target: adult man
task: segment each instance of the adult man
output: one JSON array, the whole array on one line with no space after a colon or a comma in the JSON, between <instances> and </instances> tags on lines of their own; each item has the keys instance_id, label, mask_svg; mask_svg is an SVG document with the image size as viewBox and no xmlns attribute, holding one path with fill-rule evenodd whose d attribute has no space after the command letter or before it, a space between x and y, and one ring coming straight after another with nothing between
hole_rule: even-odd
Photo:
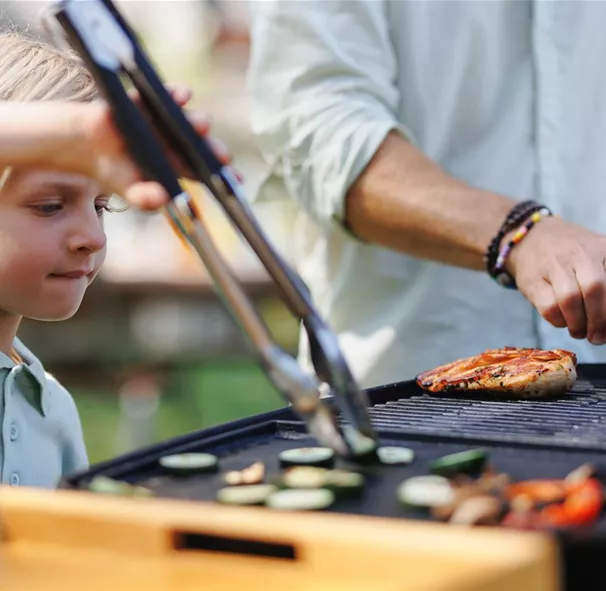
<instances>
[{"instance_id":1,"label":"adult man","mask_svg":"<svg viewBox=\"0 0 606 591\"><path fill-rule=\"evenodd\" d=\"M253 43L249 75L253 128L271 171L260 197L289 196L296 207L296 230L302 241L296 262L320 309L337 332L354 371L365 387L411 377L421 370L492 347L508 345L571 348L582 361L606 361L606 293L606 205L603 198L606 179L606 79L602 66L606 50L606 4L592 2L335 0L329 2L274 0L251 3ZM533 199L556 214L539 222L511 252L506 264L520 291L503 289L486 274L483 254L517 201Z\"/></svg>"}]
</instances>

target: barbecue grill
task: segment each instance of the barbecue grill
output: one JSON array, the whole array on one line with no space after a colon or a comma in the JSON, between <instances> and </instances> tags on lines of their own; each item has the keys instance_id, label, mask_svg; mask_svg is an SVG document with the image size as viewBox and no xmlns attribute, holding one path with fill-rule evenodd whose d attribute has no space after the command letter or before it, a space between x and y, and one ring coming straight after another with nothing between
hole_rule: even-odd
<instances>
[{"instance_id":1,"label":"barbecue grill","mask_svg":"<svg viewBox=\"0 0 606 591\"><path fill-rule=\"evenodd\" d=\"M366 468L369 485L363 498L338 501L329 511L344 514L414 520L429 520L426 514L403 508L398 504L395 493L398 484L408 477L428 473L430 461L444 455L480 446L489 451L491 466L519 480L537 478L560 478L582 464L589 462L596 467L597 477L603 481L606 475L606 367L598 365L580 365L579 378L572 392L558 399L509 401L426 395L412 380L367 390L371 405L370 414L383 444L403 445L415 450L417 459L409 466L387 466ZM223 470L239 469L258 460L265 461L268 480L279 473L278 455L281 450L315 444L303 424L289 407L179 437L100 464L63 482L64 488L85 489L96 475L102 475L151 488L160 497L212 502L218 489L224 485L220 475L193 476L185 479L168 476L157 465L158 458L168 454L205 451L219 455ZM606 518L591 526L543 534L554 538L559 549L562 580L567 591L603 589L606 572Z\"/></svg>"}]
</instances>

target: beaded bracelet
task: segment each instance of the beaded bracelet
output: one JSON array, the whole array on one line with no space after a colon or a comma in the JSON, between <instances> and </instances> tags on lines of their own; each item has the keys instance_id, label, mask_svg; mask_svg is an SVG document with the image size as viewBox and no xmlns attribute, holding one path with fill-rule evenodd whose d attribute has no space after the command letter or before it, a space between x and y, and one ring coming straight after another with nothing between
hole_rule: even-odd
<instances>
[{"instance_id":1,"label":"beaded bracelet","mask_svg":"<svg viewBox=\"0 0 606 591\"><path fill-rule=\"evenodd\" d=\"M519 203L511 209L499 230L490 243L484 256L484 260L488 274L494 277L494 270L498 256L501 243L505 235L522 224L529 216L543 208L543 206L535 201L528 200Z\"/></svg>"},{"instance_id":2,"label":"beaded bracelet","mask_svg":"<svg viewBox=\"0 0 606 591\"><path fill-rule=\"evenodd\" d=\"M535 225L543 219L552 216L552 212L546 207L542 207L540 210L533 213L514 234L509 242L500 250L494 267L491 274L496 281L502 286L511 289L517 289L516 283L512 275L504 268L508 257L514 247L521 242L531 229Z\"/></svg>"}]
</instances>

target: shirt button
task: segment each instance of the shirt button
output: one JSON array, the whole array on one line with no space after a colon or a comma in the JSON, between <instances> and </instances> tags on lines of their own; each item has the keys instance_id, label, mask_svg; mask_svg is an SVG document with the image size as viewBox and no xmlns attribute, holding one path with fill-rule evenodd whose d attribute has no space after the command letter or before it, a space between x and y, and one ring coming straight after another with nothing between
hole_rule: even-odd
<instances>
[{"instance_id":1,"label":"shirt button","mask_svg":"<svg viewBox=\"0 0 606 591\"><path fill-rule=\"evenodd\" d=\"M11 426L10 431L10 437L11 441L15 441L18 437L18 429L16 424L14 422Z\"/></svg>"},{"instance_id":2,"label":"shirt button","mask_svg":"<svg viewBox=\"0 0 606 591\"><path fill-rule=\"evenodd\" d=\"M18 475L19 474L13 473L10 478L10 484L13 486L18 486L20 482L20 479Z\"/></svg>"}]
</instances>

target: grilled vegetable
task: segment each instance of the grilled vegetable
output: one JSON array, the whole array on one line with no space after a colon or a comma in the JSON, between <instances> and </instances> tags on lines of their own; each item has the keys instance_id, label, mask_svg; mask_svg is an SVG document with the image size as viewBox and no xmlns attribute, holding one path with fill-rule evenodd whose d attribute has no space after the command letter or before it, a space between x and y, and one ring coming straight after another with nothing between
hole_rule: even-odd
<instances>
[{"instance_id":1,"label":"grilled vegetable","mask_svg":"<svg viewBox=\"0 0 606 591\"><path fill-rule=\"evenodd\" d=\"M458 525L493 525L498 523L503 511L503 504L501 500L494 496L488 495L482 495L478 496L473 496L462 501L454 511L448 522Z\"/></svg>"},{"instance_id":2,"label":"grilled vegetable","mask_svg":"<svg viewBox=\"0 0 606 591\"><path fill-rule=\"evenodd\" d=\"M329 483L329 470L323 468L300 466L287 469L282 476L282 482L286 487L295 489L323 488Z\"/></svg>"},{"instance_id":3,"label":"grilled vegetable","mask_svg":"<svg viewBox=\"0 0 606 591\"><path fill-rule=\"evenodd\" d=\"M413 462L415 455L413 450L405 447L389 446L382 446L377 449L377 454L381 463L389 465L398 465L409 464Z\"/></svg>"},{"instance_id":4,"label":"grilled vegetable","mask_svg":"<svg viewBox=\"0 0 606 591\"><path fill-rule=\"evenodd\" d=\"M101 475L93 478L89 484L88 489L92 492L104 494L121 496L144 497L153 496L154 492L144 487L132 485L126 482L120 481Z\"/></svg>"},{"instance_id":5,"label":"grilled vegetable","mask_svg":"<svg viewBox=\"0 0 606 591\"><path fill-rule=\"evenodd\" d=\"M582 482L575 483L568 488L567 495L562 504L555 504L545 507L540 513L540 522L546 525L559 527L581 525L595 521L602 511L604 500L604 495L601 483L597 479L590 478Z\"/></svg>"},{"instance_id":6,"label":"grilled vegetable","mask_svg":"<svg viewBox=\"0 0 606 591\"><path fill-rule=\"evenodd\" d=\"M344 435L349 442L354 451L354 456L353 460L359 463L369 463L377 461L377 446L374 440L360 433L351 427L351 425L345 425L343 428Z\"/></svg>"},{"instance_id":7,"label":"grilled vegetable","mask_svg":"<svg viewBox=\"0 0 606 591\"><path fill-rule=\"evenodd\" d=\"M554 503L563 501L566 495L566 486L564 480L531 480L514 483L505 488L505 496L510 500L514 500L521 497L529 500L534 504L539 504Z\"/></svg>"},{"instance_id":8,"label":"grilled vegetable","mask_svg":"<svg viewBox=\"0 0 606 591\"><path fill-rule=\"evenodd\" d=\"M479 472L484 468L487 458L487 453L485 450L477 449L452 454L445 456L434 461L431 465L431 471L435 474L443 476L453 476L457 474L474 474Z\"/></svg>"},{"instance_id":9,"label":"grilled vegetable","mask_svg":"<svg viewBox=\"0 0 606 591\"><path fill-rule=\"evenodd\" d=\"M596 471L594 466L591 464L583 464L578 468L569 473L564 479L567 484L581 482L593 477Z\"/></svg>"},{"instance_id":10,"label":"grilled vegetable","mask_svg":"<svg viewBox=\"0 0 606 591\"><path fill-rule=\"evenodd\" d=\"M347 497L359 495L363 491L365 483L364 477L360 473L344 470L332 470L329 474L329 478L326 487L334 492L337 497Z\"/></svg>"},{"instance_id":11,"label":"grilled vegetable","mask_svg":"<svg viewBox=\"0 0 606 591\"><path fill-rule=\"evenodd\" d=\"M256 462L245 469L238 471L233 471L227 472L224 476L224 481L229 485L234 486L241 485L258 484L262 482L265 476L265 465L261 462Z\"/></svg>"},{"instance_id":12,"label":"grilled vegetable","mask_svg":"<svg viewBox=\"0 0 606 591\"><path fill-rule=\"evenodd\" d=\"M218 471L219 465L217 456L207 453L185 453L181 454L170 455L160 458L159 463L164 470L174 475L189 475L203 473L210 473Z\"/></svg>"},{"instance_id":13,"label":"grilled vegetable","mask_svg":"<svg viewBox=\"0 0 606 591\"><path fill-rule=\"evenodd\" d=\"M440 476L429 475L423 476L412 477L401 484L397 491L397 495L400 502L405 505L417 508L434 508L450 504L454 499L455 492L451 484L447 479Z\"/></svg>"},{"instance_id":14,"label":"grilled vegetable","mask_svg":"<svg viewBox=\"0 0 606 591\"><path fill-rule=\"evenodd\" d=\"M325 488L334 492L336 496L348 496L358 494L363 490L364 484L364 477L359 473L341 469L331 470L323 468L296 466L285 471L282 477L282 482L284 486L293 489L304 489Z\"/></svg>"},{"instance_id":15,"label":"grilled vegetable","mask_svg":"<svg viewBox=\"0 0 606 591\"><path fill-rule=\"evenodd\" d=\"M503 521L503 526L522 528L557 527L578 526L594 522L600 516L604 503L604 492L601 483L591 476L595 471L592 465L583 465L561 480L552 479L523 481L508 486L505 491L510 503L512 510Z\"/></svg>"},{"instance_id":16,"label":"grilled vegetable","mask_svg":"<svg viewBox=\"0 0 606 591\"><path fill-rule=\"evenodd\" d=\"M326 508L333 504L335 500L335 494L328 489L286 489L272 493L267 499L266 505L272 509L290 511L315 510L321 510Z\"/></svg>"},{"instance_id":17,"label":"grilled vegetable","mask_svg":"<svg viewBox=\"0 0 606 591\"><path fill-rule=\"evenodd\" d=\"M279 459L280 463L283 467L300 465L326 467L332 467L334 463L334 452L330 448L320 447L310 447L306 448L297 448L282 451L279 455Z\"/></svg>"},{"instance_id":18,"label":"grilled vegetable","mask_svg":"<svg viewBox=\"0 0 606 591\"><path fill-rule=\"evenodd\" d=\"M257 484L253 485L243 485L224 487L217 492L216 500L220 503L231 505L263 505L271 494L277 490L274 485L266 484Z\"/></svg>"}]
</instances>

